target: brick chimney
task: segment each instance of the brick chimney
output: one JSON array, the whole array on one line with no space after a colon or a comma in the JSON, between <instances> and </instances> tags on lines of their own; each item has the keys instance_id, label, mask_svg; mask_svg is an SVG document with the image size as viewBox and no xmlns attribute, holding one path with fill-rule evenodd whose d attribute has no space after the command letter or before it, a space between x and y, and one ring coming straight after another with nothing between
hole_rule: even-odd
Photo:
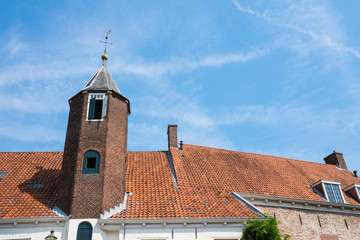
<instances>
[{"instance_id":1,"label":"brick chimney","mask_svg":"<svg viewBox=\"0 0 360 240\"><path fill-rule=\"evenodd\" d=\"M345 161L343 157L343 153L335 152L335 151L329 155L328 156L324 158L326 164L338 165L340 167L347 170L347 167Z\"/></svg>"},{"instance_id":2,"label":"brick chimney","mask_svg":"<svg viewBox=\"0 0 360 240\"><path fill-rule=\"evenodd\" d=\"M177 147L178 140L177 139L177 126L176 124L172 124L170 125L169 123L167 132L168 138L168 146L170 150L170 147Z\"/></svg>"}]
</instances>

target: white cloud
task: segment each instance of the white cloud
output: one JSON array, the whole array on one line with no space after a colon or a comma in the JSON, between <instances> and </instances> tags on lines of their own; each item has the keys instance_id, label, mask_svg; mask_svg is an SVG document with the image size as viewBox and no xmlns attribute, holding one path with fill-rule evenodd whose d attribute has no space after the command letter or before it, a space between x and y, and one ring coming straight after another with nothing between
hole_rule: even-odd
<instances>
[{"instance_id":1,"label":"white cloud","mask_svg":"<svg viewBox=\"0 0 360 240\"><path fill-rule=\"evenodd\" d=\"M21 141L38 142L51 142L49 141L64 142L64 132L59 130L44 126L34 124L28 125L20 123L2 122L2 125L7 127L0 128L0 135L4 137Z\"/></svg>"},{"instance_id":2,"label":"white cloud","mask_svg":"<svg viewBox=\"0 0 360 240\"><path fill-rule=\"evenodd\" d=\"M130 64L123 62L114 62L115 71L120 71L127 74L132 74L141 76L146 77L159 77L165 75L169 75L178 74L184 72L188 72L199 68L208 67L220 67L227 64L250 61L258 58L264 55L264 52L260 50L254 50L253 52L245 53L235 53L220 55L214 55L206 56L202 58L198 59L184 58L173 58L163 62L153 63L142 63Z\"/></svg>"},{"instance_id":3,"label":"white cloud","mask_svg":"<svg viewBox=\"0 0 360 240\"><path fill-rule=\"evenodd\" d=\"M174 74L191 71L203 67L220 67L227 64L250 61L262 56L264 52L260 50L255 50L255 51L244 54L243 53L207 56L196 60L189 58L173 58L162 62L154 63L144 63L140 62L133 64L129 64L127 62L113 60L111 72L114 74L118 73L123 74L133 74L142 77L153 77L153 78L165 75ZM96 59L94 58L90 59L90 61L86 58L80 58L82 59L68 60L64 61L60 60L53 61L47 58L47 62L43 62L35 64L25 63L16 64L11 68L1 69L2 74L0 76L0 86L12 85L18 83L45 80L49 82L53 82L59 79L64 79L75 76L86 75L95 71L96 67Z\"/></svg>"},{"instance_id":4,"label":"white cloud","mask_svg":"<svg viewBox=\"0 0 360 240\"><path fill-rule=\"evenodd\" d=\"M24 50L26 47L25 43L22 42L18 40L18 38L14 36L12 36L11 40L6 44L6 48L7 48L11 55L15 55L16 54L20 51Z\"/></svg>"},{"instance_id":5,"label":"white cloud","mask_svg":"<svg viewBox=\"0 0 360 240\"><path fill-rule=\"evenodd\" d=\"M76 61L60 61L62 60L50 61L35 64L29 63L22 63L13 65L11 68L1 69L0 82L0 86L4 86L13 85L24 82L39 81L54 82L59 80L57 79L65 79L71 76L72 77L87 74L94 72L94 67L88 64L87 65L88 61L84 61L81 65L81 58Z\"/></svg>"},{"instance_id":6,"label":"white cloud","mask_svg":"<svg viewBox=\"0 0 360 240\"><path fill-rule=\"evenodd\" d=\"M342 52L351 54L355 57L360 59L360 53L357 49L350 47L345 44L334 39L335 38L343 38L340 34L342 31L340 30L335 17L328 11L330 11L326 6L318 5L312 2L307 1L285 2L290 4L282 9L277 8L276 12L272 10L271 14L258 12L248 7L243 6L236 0L232 0L234 5L242 12L252 15L273 25L291 30L302 34L312 38L318 45Z\"/></svg>"}]
</instances>

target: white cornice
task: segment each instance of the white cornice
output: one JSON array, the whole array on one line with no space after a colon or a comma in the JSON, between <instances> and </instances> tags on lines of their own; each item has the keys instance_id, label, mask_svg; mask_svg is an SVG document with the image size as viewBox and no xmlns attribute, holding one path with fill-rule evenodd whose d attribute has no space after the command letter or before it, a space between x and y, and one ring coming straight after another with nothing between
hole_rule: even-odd
<instances>
[{"instance_id":1,"label":"white cornice","mask_svg":"<svg viewBox=\"0 0 360 240\"><path fill-rule=\"evenodd\" d=\"M291 198L281 197L262 195L243 193L236 193L238 194L256 206L263 206L283 208L289 208L306 210L315 211L320 211L336 213L341 213L355 215L360 215L360 205L356 205L343 203L338 203L312 200Z\"/></svg>"},{"instance_id":2,"label":"white cornice","mask_svg":"<svg viewBox=\"0 0 360 240\"><path fill-rule=\"evenodd\" d=\"M7 228L25 228L30 227L32 228L37 227L54 226L54 224L60 226L64 226L67 221L68 221L70 217L66 216L67 217L47 217L27 218L14 218L0 219L0 229Z\"/></svg>"},{"instance_id":3,"label":"white cornice","mask_svg":"<svg viewBox=\"0 0 360 240\"><path fill-rule=\"evenodd\" d=\"M249 220L249 218L193 218L185 219L177 218L175 219L99 219L98 221L100 226L102 230L107 231L113 231L125 228L127 229L131 228L135 229L136 228L201 228L205 227L210 228L239 227L244 227L244 221ZM268 219L265 217L259 217L259 219Z\"/></svg>"}]
</instances>

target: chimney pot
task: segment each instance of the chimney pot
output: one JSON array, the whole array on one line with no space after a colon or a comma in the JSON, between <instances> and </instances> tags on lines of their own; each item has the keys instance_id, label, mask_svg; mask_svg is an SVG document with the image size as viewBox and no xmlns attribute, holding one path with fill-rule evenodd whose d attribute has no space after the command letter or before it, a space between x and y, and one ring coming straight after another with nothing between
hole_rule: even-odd
<instances>
[{"instance_id":1,"label":"chimney pot","mask_svg":"<svg viewBox=\"0 0 360 240\"><path fill-rule=\"evenodd\" d=\"M357 173L357 171L355 169L353 172L355 177L358 178Z\"/></svg>"},{"instance_id":2,"label":"chimney pot","mask_svg":"<svg viewBox=\"0 0 360 240\"><path fill-rule=\"evenodd\" d=\"M183 141L180 141L180 150L183 150Z\"/></svg>"},{"instance_id":3,"label":"chimney pot","mask_svg":"<svg viewBox=\"0 0 360 240\"><path fill-rule=\"evenodd\" d=\"M328 156L324 158L325 163L328 164L336 165L340 166L340 168L348 170L347 169L347 167L345 161L343 157L343 153L340 153L335 151L329 155Z\"/></svg>"},{"instance_id":4,"label":"chimney pot","mask_svg":"<svg viewBox=\"0 0 360 240\"><path fill-rule=\"evenodd\" d=\"M168 127L167 131L168 139L168 147L170 150L170 147L177 147L177 125L175 124L169 124Z\"/></svg>"}]
</instances>

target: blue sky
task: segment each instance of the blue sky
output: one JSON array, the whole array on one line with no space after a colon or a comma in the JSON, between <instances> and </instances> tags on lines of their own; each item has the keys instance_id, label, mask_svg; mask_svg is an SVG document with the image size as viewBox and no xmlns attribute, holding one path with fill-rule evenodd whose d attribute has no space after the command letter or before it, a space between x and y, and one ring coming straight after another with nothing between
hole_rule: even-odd
<instances>
[{"instance_id":1,"label":"blue sky","mask_svg":"<svg viewBox=\"0 0 360 240\"><path fill-rule=\"evenodd\" d=\"M323 158L335 150L343 153L350 170L360 170L360 40L359 17L360 1L329 1L323 0L303 1L278 0L269 2L248 0L180 1L32 1L24 1L2 1L0 5L2 12L0 19L0 84L1 138L0 151L63 151L69 106L67 100L81 90L100 66L103 47L99 42L108 30L112 29L109 39L113 44L108 47L109 58L107 66L120 90L131 102L132 113L129 117L128 150L167 150L167 124L178 124L178 138L186 143L280 156L323 163Z\"/></svg>"}]
</instances>

